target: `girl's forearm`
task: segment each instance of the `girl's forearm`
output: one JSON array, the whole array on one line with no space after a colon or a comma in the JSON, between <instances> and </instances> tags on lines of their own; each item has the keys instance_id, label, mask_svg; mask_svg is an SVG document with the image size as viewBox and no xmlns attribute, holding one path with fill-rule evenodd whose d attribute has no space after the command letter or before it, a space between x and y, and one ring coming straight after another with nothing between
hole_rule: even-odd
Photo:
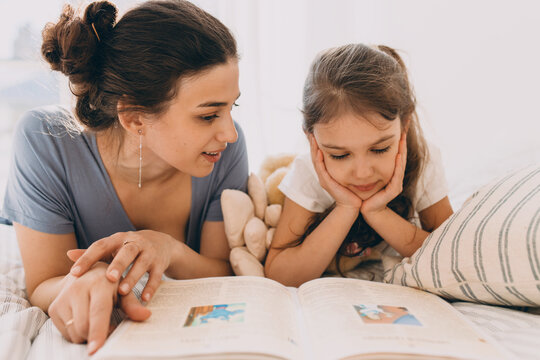
<instances>
[{"instance_id":1,"label":"girl's forearm","mask_svg":"<svg viewBox=\"0 0 540 360\"><path fill-rule=\"evenodd\" d=\"M182 242L177 241L172 250L171 263L164 273L168 276L175 279L191 279L204 277L223 276L234 275L231 267L229 261L220 259L211 258L198 253Z\"/></svg>"},{"instance_id":2,"label":"girl's forearm","mask_svg":"<svg viewBox=\"0 0 540 360\"><path fill-rule=\"evenodd\" d=\"M368 214L363 215L366 222L370 226L391 246L403 256L408 257L412 255L423 243L429 233L409 222L389 208L376 213Z\"/></svg>"},{"instance_id":3,"label":"girl's forearm","mask_svg":"<svg viewBox=\"0 0 540 360\"><path fill-rule=\"evenodd\" d=\"M320 277L331 261L333 259L359 213L359 209L336 206L311 234L310 233L300 245L282 250L265 269L266 276L278 281L287 286L298 286L307 281Z\"/></svg>"}]
</instances>

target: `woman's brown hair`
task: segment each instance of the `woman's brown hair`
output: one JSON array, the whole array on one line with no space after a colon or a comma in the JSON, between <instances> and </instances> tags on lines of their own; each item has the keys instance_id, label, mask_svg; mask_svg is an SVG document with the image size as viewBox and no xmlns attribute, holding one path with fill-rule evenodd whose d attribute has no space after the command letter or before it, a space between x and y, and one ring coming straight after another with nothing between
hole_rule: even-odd
<instances>
[{"instance_id":1,"label":"woman's brown hair","mask_svg":"<svg viewBox=\"0 0 540 360\"><path fill-rule=\"evenodd\" d=\"M111 128L118 120L117 105L120 98L128 105L126 110L135 110L156 115L167 109L169 103L175 96L179 79L205 70L215 65L223 64L232 58L237 58L236 43L231 33L220 21L188 1L180 0L148 1L127 12L115 25L118 9L109 1L98 1L88 5L82 18L76 15L71 6L66 5L58 22L48 24L43 31L42 54L53 70L59 71L68 76L71 90L77 98L75 113L80 122L89 129L100 130Z\"/></svg>"},{"instance_id":2,"label":"woman's brown hair","mask_svg":"<svg viewBox=\"0 0 540 360\"><path fill-rule=\"evenodd\" d=\"M402 193L389 203L388 207L404 218L410 220L414 213L412 201L415 197L416 186L427 155L427 149L415 110L416 102L413 90L409 82L405 65L401 58L395 50L386 46L371 47L363 44L351 44L330 49L319 54L313 62L305 83L303 97L303 129L307 134L311 134L315 125L328 122L346 112L361 114L367 112L376 112L389 121L400 119L403 128L408 125L407 140L407 159ZM343 255L348 244L355 242L362 249L374 246L383 240L365 221L360 213L346 237L335 260L339 273L339 257ZM332 210L333 206L324 212L315 214L301 237L290 245L297 246L315 229Z\"/></svg>"}]
</instances>

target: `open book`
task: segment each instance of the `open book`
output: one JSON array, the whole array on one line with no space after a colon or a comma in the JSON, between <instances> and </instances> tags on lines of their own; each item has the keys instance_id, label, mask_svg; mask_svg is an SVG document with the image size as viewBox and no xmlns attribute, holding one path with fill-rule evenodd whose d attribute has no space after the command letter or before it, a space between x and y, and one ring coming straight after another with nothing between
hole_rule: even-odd
<instances>
[{"instance_id":1,"label":"open book","mask_svg":"<svg viewBox=\"0 0 540 360\"><path fill-rule=\"evenodd\" d=\"M146 322L138 323L126 320L113 332L102 349L95 354L94 359L147 359L151 358L208 359L372 359L411 358L506 359L510 357L476 330L474 326L448 303L434 295L407 287L345 278L323 278L310 281L297 288L286 287L272 280L256 277L223 277L178 281L164 281L148 305L153 314Z\"/></svg>"}]
</instances>

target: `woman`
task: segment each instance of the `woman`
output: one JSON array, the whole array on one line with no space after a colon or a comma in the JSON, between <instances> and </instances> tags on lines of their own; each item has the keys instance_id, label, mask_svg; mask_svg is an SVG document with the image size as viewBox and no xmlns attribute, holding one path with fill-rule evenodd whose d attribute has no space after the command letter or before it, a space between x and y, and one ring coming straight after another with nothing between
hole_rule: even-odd
<instances>
[{"instance_id":1,"label":"woman","mask_svg":"<svg viewBox=\"0 0 540 360\"><path fill-rule=\"evenodd\" d=\"M220 194L224 188L245 189L247 177L247 156L243 134L229 114L239 96L237 44L228 29L215 18L188 2L179 0L148 1L128 12L116 23L117 8L107 1L91 3L80 19L68 5L57 23L47 25L43 32L42 52L52 69L66 74L76 98L75 117L58 106L29 111L19 123L14 140L14 158L2 214L14 223L25 270L28 296L32 304L47 312L60 332L71 342L87 342L90 355L104 344L109 328L110 314L119 294L119 305L132 320L144 320L150 315L130 290L146 271L150 277L141 297L149 301L164 274L179 279L232 274L228 259L229 250L222 221ZM88 249L73 267L65 252L75 248ZM75 261L83 251L71 251L69 255ZM124 279L120 276L131 263L131 269Z\"/></svg>"}]
</instances>

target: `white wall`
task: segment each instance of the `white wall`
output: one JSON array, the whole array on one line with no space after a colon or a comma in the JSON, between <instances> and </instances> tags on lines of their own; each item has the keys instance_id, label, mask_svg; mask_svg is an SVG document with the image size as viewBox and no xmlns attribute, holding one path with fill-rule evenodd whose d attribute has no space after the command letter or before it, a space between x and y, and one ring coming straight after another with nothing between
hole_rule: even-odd
<instances>
[{"instance_id":1,"label":"white wall","mask_svg":"<svg viewBox=\"0 0 540 360\"><path fill-rule=\"evenodd\" d=\"M251 170L258 171L262 159L269 154L305 151L306 145L301 129L301 96L303 83L309 64L316 53L325 48L352 42L381 43L401 49L417 94L420 116L429 137L441 147L451 189L451 200L458 204L472 191L492 177L534 161L540 162L540 116L537 110L540 94L540 2L531 0L500 1L374 0L198 0L194 2L222 20L237 35L241 56L241 107L235 110L235 118L242 124L247 136ZM4 57L14 25L34 21L36 29L41 29L44 21L55 20L59 13L61 0L46 3L38 0L16 2L26 11L2 11L0 57ZM122 0L118 3L122 11L129 7L130 0ZM6 161L0 161L0 167L5 167ZM5 134L0 134L0 139L5 142Z\"/></svg>"},{"instance_id":2,"label":"white wall","mask_svg":"<svg viewBox=\"0 0 540 360\"><path fill-rule=\"evenodd\" d=\"M540 163L540 115L537 109L540 102L540 1L469 1L395 0L391 1L273 0L200 0L196 2L224 21L237 36L241 54L241 107L235 115L248 134L252 170L257 171L263 156L280 152L298 152L307 148L301 130L301 95L303 83L309 64L316 53L325 48L352 42L385 44L401 50L417 94L419 113L429 139L437 143L443 154L453 202L459 204L477 187L493 177L535 161Z\"/></svg>"}]
</instances>

